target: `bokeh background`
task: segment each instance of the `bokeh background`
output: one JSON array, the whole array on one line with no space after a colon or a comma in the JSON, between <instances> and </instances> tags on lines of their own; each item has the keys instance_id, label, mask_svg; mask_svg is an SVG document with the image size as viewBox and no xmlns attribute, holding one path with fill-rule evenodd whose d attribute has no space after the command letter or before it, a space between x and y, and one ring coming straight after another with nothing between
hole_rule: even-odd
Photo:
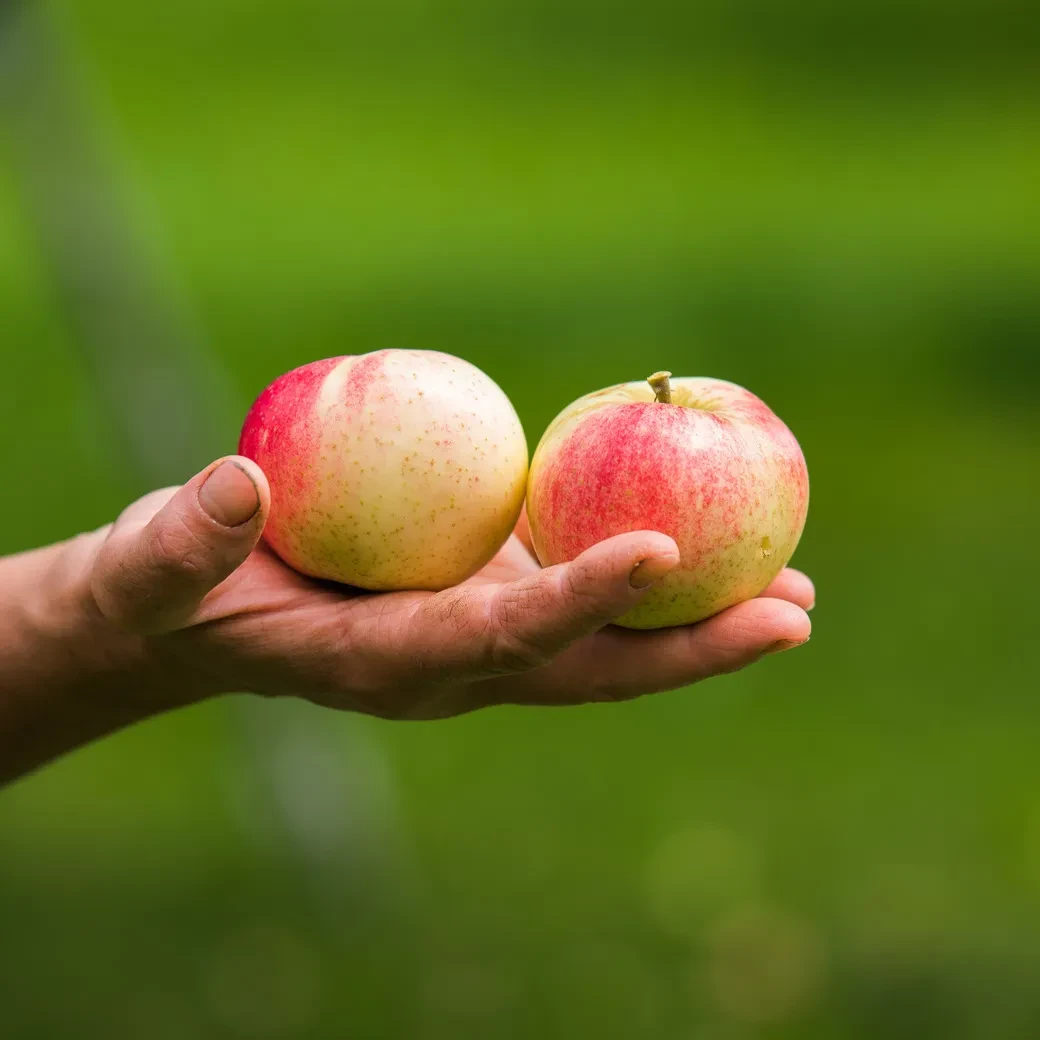
<instances>
[{"instance_id":1,"label":"bokeh background","mask_svg":"<svg viewBox=\"0 0 1040 1040\"><path fill-rule=\"evenodd\" d=\"M760 393L793 427L809 458L814 500L797 561L819 584L812 644L735 676L633 704L552 712L504 709L437 724L392 724L234 697L143 725L75 755L0 794L0 1034L13 1040L250 1037L572 1038L997 1040L1040 1036L1040 695L1036 635L1040 578L1040 14L1029 0L698 1L428 0L61 0L0 4L0 434L4 445L0 550L15 551L103 523L143 490L183 478L232 447L250 399L281 371L318 357L395 346L447 349L485 368L513 397L533 447L550 417L579 393L661 369L735 379Z\"/></svg>"}]
</instances>

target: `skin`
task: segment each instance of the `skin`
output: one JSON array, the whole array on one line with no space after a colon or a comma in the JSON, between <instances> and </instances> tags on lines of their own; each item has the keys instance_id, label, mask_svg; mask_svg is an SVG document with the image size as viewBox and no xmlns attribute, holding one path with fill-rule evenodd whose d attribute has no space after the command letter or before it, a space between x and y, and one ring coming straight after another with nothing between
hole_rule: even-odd
<instances>
[{"instance_id":1,"label":"skin","mask_svg":"<svg viewBox=\"0 0 1040 1040\"><path fill-rule=\"evenodd\" d=\"M241 456L217 461L181 487L154 492L130 506L114 524L59 544L0 560L0 781L15 777L81 745L139 720L230 691L305 698L322 705L395 719L435 719L500 704L561 705L623 700L685 685L740 668L808 640L814 589L805 575L785 570L761 598L738 605L697 626L640 633L609 624L632 609L679 563L675 541L656 531L633 532L598 543L572 562L542 569L532 553L523 516L506 544L478 574L448 591L366 593L307 578L286 566L260 539L271 510L270 486L259 466Z\"/></svg>"},{"instance_id":2,"label":"skin","mask_svg":"<svg viewBox=\"0 0 1040 1040\"><path fill-rule=\"evenodd\" d=\"M238 451L264 468L272 488L272 506L264 537L276 554L301 573L372 590L448 588L473 575L493 557L511 533L522 506L527 473L527 447L520 421L504 392L486 374L463 360L434 351L385 350L363 355L328 359L303 366L280 377L260 395L245 420Z\"/></svg>"},{"instance_id":3,"label":"skin","mask_svg":"<svg viewBox=\"0 0 1040 1040\"><path fill-rule=\"evenodd\" d=\"M546 566L574 559L597 542L627 532L650 528L668 534L680 549L681 563L617 623L622 626L643 629L692 624L760 594L779 575L794 553L805 524L810 490L803 452L787 427L762 401L741 387L717 379L684 378L670 381L670 402L660 402L648 382L618 385L580 398L563 411L546 431L532 461L526 504L537 558Z\"/></svg>"}]
</instances>

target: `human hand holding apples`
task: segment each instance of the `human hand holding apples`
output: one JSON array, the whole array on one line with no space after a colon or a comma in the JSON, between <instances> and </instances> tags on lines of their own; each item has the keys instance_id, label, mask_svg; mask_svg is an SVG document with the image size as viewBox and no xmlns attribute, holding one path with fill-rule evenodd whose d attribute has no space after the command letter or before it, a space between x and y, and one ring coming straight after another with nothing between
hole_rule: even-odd
<instances>
[{"instance_id":1,"label":"human hand holding apples","mask_svg":"<svg viewBox=\"0 0 1040 1040\"><path fill-rule=\"evenodd\" d=\"M463 362L441 355L383 353L316 363L273 384L244 429L243 447L265 463L239 455L213 464L182 487L154 493L130 507L112 527L74 542L73 569L105 629L96 634L146 662L177 696L190 700L233 689L304 696L321 704L398 718L442 717L498 703L564 704L627 698L684 685L737 668L808 639L814 590L806 576L787 569L761 590L792 550L805 515L804 488L796 478L775 510L767 504L769 474L798 477L798 445L762 403L727 384L712 384L735 430L710 434L697 413L686 439L674 433L647 521L676 520L673 531L640 530L637 511L620 512L622 531L595 528L586 514L561 511L557 529L550 510L555 478L573 491L574 431L586 427L577 404L551 428L536 458L529 491L538 561L520 506L526 462L513 409L495 385ZM686 558L693 536L681 527L682 509L663 512L668 489L692 488L682 451L709 452L713 443L737 454L719 455L720 489L752 474L746 497L716 511L726 539L701 557ZM739 576L741 594L762 593L694 625L641 632L615 626L614 620L669 623L671 590L690 590L691 573L702 558L714 567L716 598L685 592L676 601L701 610L732 595L721 591L727 572ZM419 588L372 592L319 579L377 574L380 586L411 583L388 545L404 545ZM623 387L593 395L593 415L634 406ZM610 483L600 478L560 502L593 501ZM653 446L653 414L627 426ZM738 465L739 446L758 451L756 472ZM417 408L413 390L421 385L438 400ZM290 388L284 409L271 403L277 386ZM316 577L293 570L274 549ZM639 452L618 455L635 467Z\"/></svg>"},{"instance_id":2,"label":"human hand holding apples","mask_svg":"<svg viewBox=\"0 0 1040 1040\"><path fill-rule=\"evenodd\" d=\"M109 526L50 546L0 559L0 784L135 721L231 690L304 696L320 704L394 718L436 718L502 703L555 705L628 698L695 682L806 641L814 592L807 577L786 569L761 594L695 624L641 632L636 627L689 620L759 588L792 552L805 512L804 463L791 436L760 401L729 385L678 381L673 394L655 377L655 400L629 386L601 391L567 409L542 439L529 485L535 543L521 507L527 459L518 421L504 394L472 366L443 355L381 352L308 366L277 381L258 401L243 432L242 449L262 458L274 480L245 455L220 459L182 486L145 495ZM331 582L332 577L395 590L374 592ZM640 530L649 521L668 530Z\"/></svg>"}]
</instances>

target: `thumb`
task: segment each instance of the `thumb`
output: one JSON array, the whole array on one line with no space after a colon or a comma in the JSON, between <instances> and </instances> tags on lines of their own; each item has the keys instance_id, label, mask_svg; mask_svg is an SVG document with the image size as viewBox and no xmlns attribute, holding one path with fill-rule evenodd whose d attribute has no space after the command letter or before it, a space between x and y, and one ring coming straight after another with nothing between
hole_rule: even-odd
<instances>
[{"instance_id":1,"label":"thumb","mask_svg":"<svg viewBox=\"0 0 1040 1040\"><path fill-rule=\"evenodd\" d=\"M251 460L235 456L216 461L179 489L145 523L140 520L142 501L129 508L113 527L96 560L91 579L91 590L100 609L109 620L131 631L147 635L185 627L205 596L245 561L258 542L270 505L270 491L262 470Z\"/></svg>"},{"instance_id":2,"label":"thumb","mask_svg":"<svg viewBox=\"0 0 1040 1040\"><path fill-rule=\"evenodd\" d=\"M462 587L427 599L415 618L420 632L428 633L426 653L419 652L422 663L476 679L541 667L571 643L593 633L621 616L637 604L648 587L678 566L680 556L674 540L662 533L643 531L616 536L593 546L569 563L549 567L523 579L496 587ZM445 624L453 637L445 639Z\"/></svg>"}]
</instances>

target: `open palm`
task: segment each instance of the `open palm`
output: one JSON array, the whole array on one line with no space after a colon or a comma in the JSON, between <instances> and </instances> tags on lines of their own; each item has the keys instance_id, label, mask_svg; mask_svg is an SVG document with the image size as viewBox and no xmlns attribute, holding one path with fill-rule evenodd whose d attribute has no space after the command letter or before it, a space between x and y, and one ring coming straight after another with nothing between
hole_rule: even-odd
<instances>
[{"instance_id":1,"label":"open palm","mask_svg":"<svg viewBox=\"0 0 1040 1040\"><path fill-rule=\"evenodd\" d=\"M797 645L808 639L814 591L809 578L788 569L759 597L691 627L645 632L626 630L609 624L636 604L647 587L678 564L678 552L670 537L651 531L623 534L594 546L571 563L542 569L531 551L525 518L491 563L467 582L443 592L368 593L306 578L287 567L259 541L271 502L266 480L256 464L237 457L213 464L183 487L156 492L133 504L110 529L95 533L88 567L91 602L110 625L146 641L150 652L196 694L238 690L303 696L320 704L395 718L435 718L502 703L558 705L621 699L678 687L745 666L769 652Z\"/></svg>"}]
</instances>

